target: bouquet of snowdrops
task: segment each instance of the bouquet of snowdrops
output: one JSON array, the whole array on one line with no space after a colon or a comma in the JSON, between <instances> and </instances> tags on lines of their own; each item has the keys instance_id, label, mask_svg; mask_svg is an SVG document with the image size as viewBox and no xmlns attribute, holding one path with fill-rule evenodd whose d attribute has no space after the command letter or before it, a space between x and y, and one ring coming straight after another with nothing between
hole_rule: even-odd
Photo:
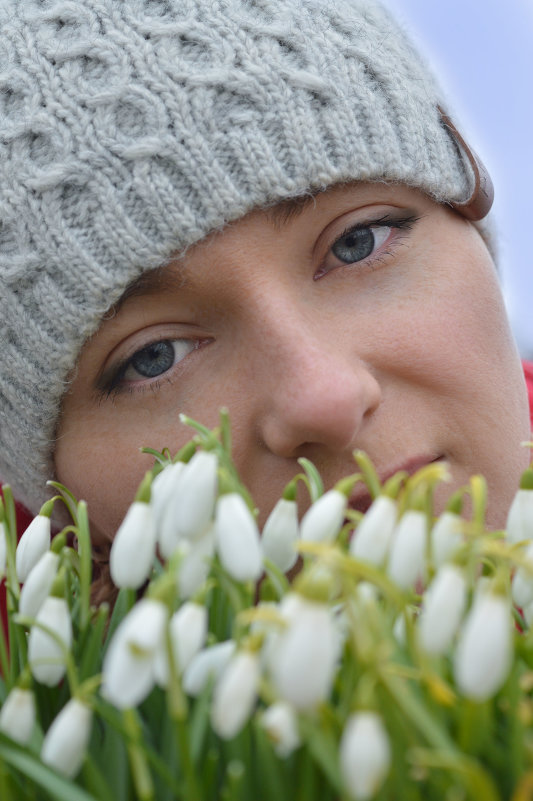
<instances>
[{"instance_id":1,"label":"bouquet of snowdrops","mask_svg":"<svg viewBox=\"0 0 533 801\"><path fill-rule=\"evenodd\" d=\"M176 457L151 451L155 460L113 541L109 570L119 593L114 605L91 606L91 544L86 506L61 486L17 542L13 499L7 487L0 510L0 567L5 573L8 609L8 637L0 637L0 794L1 800L48 799L71 801L171 801L347 801L351 799L522 801L533 798L533 635L527 628L533 613L533 470L527 470L508 516L507 533L484 530L486 490L481 476L451 497L447 510L435 521L431 512L434 488L447 477L444 464L430 464L411 477L400 473L382 485L365 454L355 453L354 472L325 493L317 470L306 460L272 511L260 536L253 503L232 465L229 423L225 414L215 433L188 419L196 436ZM50 517L55 503L66 504L73 522L50 540ZM374 500L365 515L348 507L356 482L364 482ZM298 485L304 483L312 504L299 522L295 499ZM285 576L299 559L301 568L291 584ZM461 517L463 498L469 495L469 519Z\"/></svg>"}]
</instances>

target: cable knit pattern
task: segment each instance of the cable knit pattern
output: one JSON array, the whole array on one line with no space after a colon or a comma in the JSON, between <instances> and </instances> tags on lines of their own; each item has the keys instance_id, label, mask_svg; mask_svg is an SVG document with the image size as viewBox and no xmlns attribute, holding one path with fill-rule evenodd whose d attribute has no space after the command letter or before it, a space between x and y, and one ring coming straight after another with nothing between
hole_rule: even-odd
<instances>
[{"instance_id":1,"label":"cable knit pattern","mask_svg":"<svg viewBox=\"0 0 533 801\"><path fill-rule=\"evenodd\" d=\"M440 201L464 199L469 193L470 171L439 119L436 104L443 101L427 70L398 27L375 1L349 0L0 0L0 477L10 482L19 498L35 511L46 496L45 480L53 475L52 458L60 402L81 347L129 283L218 228L255 208L351 179L398 181L421 188Z\"/></svg>"}]
</instances>

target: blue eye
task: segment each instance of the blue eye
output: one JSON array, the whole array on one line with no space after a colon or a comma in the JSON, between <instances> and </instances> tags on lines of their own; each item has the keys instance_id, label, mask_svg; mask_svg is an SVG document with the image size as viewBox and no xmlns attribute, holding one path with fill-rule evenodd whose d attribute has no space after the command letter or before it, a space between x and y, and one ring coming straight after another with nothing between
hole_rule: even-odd
<instances>
[{"instance_id":1,"label":"blue eye","mask_svg":"<svg viewBox=\"0 0 533 801\"><path fill-rule=\"evenodd\" d=\"M387 214L378 219L354 225L345 229L330 245L328 251L313 278L317 280L339 267L354 265L362 262L369 266L373 266L373 259L385 258L393 253L396 247L406 236L420 218L414 214L398 217Z\"/></svg>"},{"instance_id":2,"label":"blue eye","mask_svg":"<svg viewBox=\"0 0 533 801\"><path fill-rule=\"evenodd\" d=\"M137 381L141 378L154 378L162 375L168 371L196 347L195 340L178 339L176 340L164 340L152 343L136 352L126 363L118 375L121 381Z\"/></svg>"},{"instance_id":3,"label":"blue eye","mask_svg":"<svg viewBox=\"0 0 533 801\"><path fill-rule=\"evenodd\" d=\"M151 344L134 354L130 361L130 366L140 375L147 378L155 377L165 372L172 367L174 360L174 349L172 343L168 341L164 341Z\"/></svg>"},{"instance_id":4,"label":"blue eye","mask_svg":"<svg viewBox=\"0 0 533 801\"><path fill-rule=\"evenodd\" d=\"M375 249L384 243L390 234L391 226L383 226L381 227L371 227L357 228L344 234L336 241L332 247L332 253L342 262L348 264L355 263L369 257Z\"/></svg>"}]
</instances>

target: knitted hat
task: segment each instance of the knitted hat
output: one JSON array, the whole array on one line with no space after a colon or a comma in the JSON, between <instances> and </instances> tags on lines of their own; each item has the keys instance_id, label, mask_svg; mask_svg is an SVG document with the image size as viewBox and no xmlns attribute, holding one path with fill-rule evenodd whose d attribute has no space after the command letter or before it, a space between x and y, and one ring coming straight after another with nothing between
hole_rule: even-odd
<instances>
[{"instance_id":1,"label":"knitted hat","mask_svg":"<svg viewBox=\"0 0 533 801\"><path fill-rule=\"evenodd\" d=\"M253 209L349 180L400 182L419 188L440 202L462 201L472 193L473 170L436 108L445 103L425 64L381 6L371 0L0 0L0 476L29 508L35 511L47 495L45 480L53 476L54 439L62 397L82 346L129 283L215 230Z\"/></svg>"}]
</instances>

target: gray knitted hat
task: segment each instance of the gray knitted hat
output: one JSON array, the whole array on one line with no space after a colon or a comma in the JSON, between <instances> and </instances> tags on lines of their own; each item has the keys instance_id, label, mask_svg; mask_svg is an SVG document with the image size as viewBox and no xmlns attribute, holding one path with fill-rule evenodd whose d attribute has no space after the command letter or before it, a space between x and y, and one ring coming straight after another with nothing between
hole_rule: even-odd
<instances>
[{"instance_id":1,"label":"gray knitted hat","mask_svg":"<svg viewBox=\"0 0 533 801\"><path fill-rule=\"evenodd\" d=\"M424 63L382 7L371 0L0 0L0 476L29 508L35 511L46 496L45 480L53 475L54 436L63 394L83 343L98 327L101 318L131 282L216 229L258 207L349 180L400 182L419 188L441 202L462 201L472 193L473 171L436 109L444 102Z\"/></svg>"}]
</instances>

